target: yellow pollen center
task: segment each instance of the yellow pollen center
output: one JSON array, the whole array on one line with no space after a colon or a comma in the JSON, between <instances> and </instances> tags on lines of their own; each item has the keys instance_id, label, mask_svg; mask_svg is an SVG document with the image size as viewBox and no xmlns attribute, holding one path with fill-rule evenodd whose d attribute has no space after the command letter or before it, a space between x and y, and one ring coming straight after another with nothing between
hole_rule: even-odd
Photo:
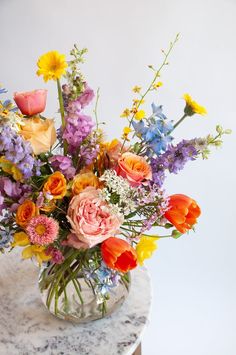
<instances>
[{"instance_id":1,"label":"yellow pollen center","mask_svg":"<svg viewBox=\"0 0 236 355\"><path fill-rule=\"evenodd\" d=\"M42 235L45 233L46 229L46 227L42 224L38 224L35 229L36 233L41 236Z\"/></svg>"}]
</instances>

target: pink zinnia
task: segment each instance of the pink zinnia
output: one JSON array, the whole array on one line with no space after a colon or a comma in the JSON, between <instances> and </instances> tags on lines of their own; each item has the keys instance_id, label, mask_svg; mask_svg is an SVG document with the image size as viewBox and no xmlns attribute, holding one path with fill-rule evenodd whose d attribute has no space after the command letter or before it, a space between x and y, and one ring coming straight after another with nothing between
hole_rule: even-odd
<instances>
[{"instance_id":1,"label":"pink zinnia","mask_svg":"<svg viewBox=\"0 0 236 355\"><path fill-rule=\"evenodd\" d=\"M48 217L44 215L38 215L40 216L33 217L30 221L26 229L28 235L30 240L33 244L42 245L47 245L53 242L56 238L58 234L59 228L57 221L50 217Z\"/></svg>"}]
</instances>

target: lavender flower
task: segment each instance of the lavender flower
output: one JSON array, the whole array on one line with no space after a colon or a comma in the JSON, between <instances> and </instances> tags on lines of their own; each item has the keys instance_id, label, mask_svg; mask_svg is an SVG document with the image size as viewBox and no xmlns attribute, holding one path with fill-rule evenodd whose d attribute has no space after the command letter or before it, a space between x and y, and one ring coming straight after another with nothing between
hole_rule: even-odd
<instances>
[{"instance_id":1,"label":"lavender flower","mask_svg":"<svg viewBox=\"0 0 236 355\"><path fill-rule=\"evenodd\" d=\"M99 152L100 148L99 143L98 145L98 140L96 136L90 136L83 144L80 149L80 157L81 167L84 166L90 165L94 160L97 156Z\"/></svg>"},{"instance_id":2,"label":"lavender flower","mask_svg":"<svg viewBox=\"0 0 236 355\"><path fill-rule=\"evenodd\" d=\"M31 192L31 188L30 186L25 184L21 184L20 182L12 182L9 178L5 177L0 177L0 212L1 214L3 210L7 208L9 212L14 212L21 203L29 196Z\"/></svg>"},{"instance_id":3,"label":"lavender flower","mask_svg":"<svg viewBox=\"0 0 236 355\"><path fill-rule=\"evenodd\" d=\"M162 186L165 178L165 170L167 170L171 173L177 174L180 170L182 170L186 163L191 160L195 160L200 152L196 149L197 139L194 140L183 140L175 146L173 145L169 145L165 153L155 158L151 158L151 163L153 175L152 181L159 186Z\"/></svg>"},{"instance_id":4,"label":"lavender flower","mask_svg":"<svg viewBox=\"0 0 236 355\"><path fill-rule=\"evenodd\" d=\"M55 155L49 159L49 163L50 162L52 167L54 170L55 171L59 170L67 179L70 179L74 177L76 172L76 170L73 166L71 158L61 155Z\"/></svg>"},{"instance_id":5,"label":"lavender flower","mask_svg":"<svg viewBox=\"0 0 236 355\"><path fill-rule=\"evenodd\" d=\"M69 114L66 118L66 125L65 129L63 133L63 137L67 142L69 147L69 151L70 153L74 153L84 140L91 132L94 125L90 116L85 115L81 113L72 114Z\"/></svg>"},{"instance_id":6,"label":"lavender flower","mask_svg":"<svg viewBox=\"0 0 236 355\"><path fill-rule=\"evenodd\" d=\"M16 133L8 126L1 127L0 144L0 155L2 155L8 160L14 164L16 164L19 169L23 175L24 178L27 179L31 177L35 171L38 176L40 173L40 162L38 161L32 156L33 152L30 143L26 141L20 136Z\"/></svg>"}]
</instances>

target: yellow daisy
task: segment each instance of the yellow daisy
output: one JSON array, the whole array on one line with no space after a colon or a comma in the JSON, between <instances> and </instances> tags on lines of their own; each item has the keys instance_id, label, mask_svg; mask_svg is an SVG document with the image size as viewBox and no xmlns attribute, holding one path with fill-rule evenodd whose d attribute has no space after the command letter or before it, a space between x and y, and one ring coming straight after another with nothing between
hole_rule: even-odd
<instances>
[{"instance_id":1,"label":"yellow daisy","mask_svg":"<svg viewBox=\"0 0 236 355\"><path fill-rule=\"evenodd\" d=\"M65 74L67 66L68 66L64 54L61 54L57 51L50 51L50 52L43 54L38 60L37 65L39 69L37 70L37 74L38 76L43 75L44 81L46 82L49 80L55 80L60 79L60 77L64 74Z\"/></svg>"},{"instance_id":2,"label":"yellow daisy","mask_svg":"<svg viewBox=\"0 0 236 355\"><path fill-rule=\"evenodd\" d=\"M195 114L198 114L203 115L207 114L207 112L206 108L200 105L195 101L192 98L189 94L184 94L184 96L183 97L186 103L186 105L184 111L186 115L191 116Z\"/></svg>"}]
</instances>

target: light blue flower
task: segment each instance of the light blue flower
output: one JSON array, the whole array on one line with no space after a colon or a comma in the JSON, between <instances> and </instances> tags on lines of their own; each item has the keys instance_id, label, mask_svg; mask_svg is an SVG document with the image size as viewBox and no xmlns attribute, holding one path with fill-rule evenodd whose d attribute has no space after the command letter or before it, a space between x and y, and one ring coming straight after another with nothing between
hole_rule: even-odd
<instances>
[{"instance_id":1,"label":"light blue flower","mask_svg":"<svg viewBox=\"0 0 236 355\"><path fill-rule=\"evenodd\" d=\"M1 88L0 86L0 94L8 93L6 92L8 91L4 88Z\"/></svg>"},{"instance_id":2,"label":"light blue flower","mask_svg":"<svg viewBox=\"0 0 236 355\"><path fill-rule=\"evenodd\" d=\"M151 104L153 113L152 116L162 119L164 119L164 120L168 118L163 114L162 109L163 106L161 105L158 106L153 103Z\"/></svg>"}]
</instances>

